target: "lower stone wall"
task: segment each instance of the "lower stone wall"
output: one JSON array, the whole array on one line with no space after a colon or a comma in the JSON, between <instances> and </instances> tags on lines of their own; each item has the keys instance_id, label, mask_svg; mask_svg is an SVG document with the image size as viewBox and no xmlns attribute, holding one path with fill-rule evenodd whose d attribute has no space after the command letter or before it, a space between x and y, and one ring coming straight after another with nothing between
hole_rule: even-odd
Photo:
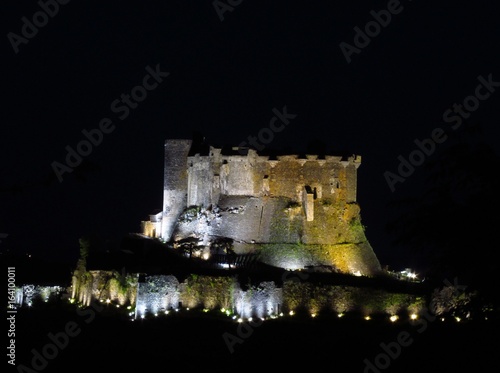
<instances>
[{"instance_id":1,"label":"lower stone wall","mask_svg":"<svg viewBox=\"0 0 500 373\"><path fill-rule=\"evenodd\" d=\"M55 285L53 286L47 286L30 284L26 284L15 288L15 302L17 305L22 307L25 306L30 307L38 305L36 304L42 302L47 303L51 301L60 299L61 296L66 293L67 289L64 287Z\"/></svg>"},{"instance_id":2,"label":"lower stone wall","mask_svg":"<svg viewBox=\"0 0 500 373\"><path fill-rule=\"evenodd\" d=\"M72 279L71 294L71 300L79 303L85 306L89 306L92 301L95 300L108 303L113 302L121 306L129 305L130 306L135 306L137 294L138 278L138 274L121 274L116 271L107 271L95 270L83 272L81 268L75 272Z\"/></svg>"},{"instance_id":3,"label":"lower stone wall","mask_svg":"<svg viewBox=\"0 0 500 373\"><path fill-rule=\"evenodd\" d=\"M101 271L91 271L84 278L91 282L78 286L84 294L77 293L77 300L85 306L93 300L131 307L135 318L142 318L183 308L212 310L222 309L245 318L252 317L273 317L281 313L300 312L312 314L323 312L343 313L348 312L360 312L367 315L376 313L393 315L402 312L418 314L424 306L424 300L414 294L394 293L381 289L335 285L320 285L292 278L285 280L280 287L273 281L263 281L257 284L241 284L236 277L226 276L209 276L193 274L181 282L175 276L169 275L141 276L128 274L128 283L121 282L115 272Z\"/></svg>"}]
</instances>

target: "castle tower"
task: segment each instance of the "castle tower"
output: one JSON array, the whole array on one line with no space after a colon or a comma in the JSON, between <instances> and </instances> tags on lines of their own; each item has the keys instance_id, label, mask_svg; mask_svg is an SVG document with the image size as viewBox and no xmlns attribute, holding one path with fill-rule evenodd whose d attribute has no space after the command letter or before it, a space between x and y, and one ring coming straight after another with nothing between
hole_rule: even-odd
<instances>
[{"instance_id":1,"label":"castle tower","mask_svg":"<svg viewBox=\"0 0 500 373\"><path fill-rule=\"evenodd\" d=\"M187 165L187 159L192 144L192 140L180 139L170 139L165 141L164 162L164 189L163 200L162 229L161 238L166 241L170 240L175 224L180 214L186 206L187 202L187 188L188 184Z\"/></svg>"}]
</instances>

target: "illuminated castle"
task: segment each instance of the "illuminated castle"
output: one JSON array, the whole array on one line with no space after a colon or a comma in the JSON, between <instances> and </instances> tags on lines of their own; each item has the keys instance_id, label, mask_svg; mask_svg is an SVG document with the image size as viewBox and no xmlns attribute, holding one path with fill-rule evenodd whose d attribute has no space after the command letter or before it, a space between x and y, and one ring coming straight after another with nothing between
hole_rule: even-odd
<instances>
[{"instance_id":1,"label":"illuminated castle","mask_svg":"<svg viewBox=\"0 0 500 373\"><path fill-rule=\"evenodd\" d=\"M174 245L187 239L197 240L198 256L209 260L213 244L222 240L230 241L234 254L258 254L260 260L268 265L289 269L329 269L336 272L371 276L381 272L381 266L365 235L356 198L357 172L362 157L354 155L347 158L330 155L262 155L249 148L218 148L185 139L169 139L165 141L164 183L163 206L161 213L150 215L149 221L142 221L142 234Z\"/></svg>"},{"instance_id":2,"label":"illuminated castle","mask_svg":"<svg viewBox=\"0 0 500 373\"><path fill-rule=\"evenodd\" d=\"M162 210L142 223L142 233L128 236L117 251L95 250L81 241L81 257L72 276L70 300L86 308L94 301L105 302L125 310L132 319L154 317L180 309L219 310L232 318L273 318L300 313L314 317L321 312L342 315L346 312L361 313L366 317L372 314L394 315L398 312L417 313L422 309L423 299L410 286L412 282L396 280L383 271L377 258L365 235L356 198L356 182L360 156L343 157L324 155L260 154L249 148L219 148L205 144L204 140L170 139L165 142L164 197Z\"/></svg>"}]
</instances>

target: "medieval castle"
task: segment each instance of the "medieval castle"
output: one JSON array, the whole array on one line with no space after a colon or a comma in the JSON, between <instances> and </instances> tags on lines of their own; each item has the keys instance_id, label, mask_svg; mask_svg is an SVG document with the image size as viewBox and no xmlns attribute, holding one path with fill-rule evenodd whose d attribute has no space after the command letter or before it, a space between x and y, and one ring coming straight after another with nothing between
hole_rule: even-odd
<instances>
[{"instance_id":1,"label":"medieval castle","mask_svg":"<svg viewBox=\"0 0 500 373\"><path fill-rule=\"evenodd\" d=\"M237 147L219 148L208 145L201 146L188 139L167 139L165 145L163 209L160 213L150 215L149 221L142 221L142 234L173 244L187 239L196 240L200 257L208 259L213 252L209 249L215 241L230 240L234 254L256 253L265 264L288 269L329 269L336 272L370 276L380 272L381 266L365 235L356 198L357 172L362 157L355 155L345 158L340 156L305 154L260 155L254 149Z\"/></svg>"}]
</instances>

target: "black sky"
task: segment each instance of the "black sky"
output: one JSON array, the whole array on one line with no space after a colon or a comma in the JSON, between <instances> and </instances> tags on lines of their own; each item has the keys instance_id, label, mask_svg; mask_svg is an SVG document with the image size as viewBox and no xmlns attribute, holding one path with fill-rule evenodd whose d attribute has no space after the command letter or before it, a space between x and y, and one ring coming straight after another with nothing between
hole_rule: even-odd
<instances>
[{"instance_id":1,"label":"black sky","mask_svg":"<svg viewBox=\"0 0 500 373\"><path fill-rule=\"evenodd\" d=\"M1 195L0 232L10 234L5 241L15 250L47 255L52 258L71 258L78 254L78 237L93 232L111 239L140 230L140 221L162 205L163 145L166 138L190 138L194 130L202 132L210 143L236 145L268 126L275 107L297 115L282 132L277 133L268 147L305 150L309 142L321 140L333 151L360 154L363 162L358 171L358 198L367 235L382 264L397 268L413 265L409 254L390 245L391 237L384 229L389 215L387 204L404 193L418 193L419 182L425 175L422 166L392 193L384 177L384 171L396 172L399 154L406 158L415 148L414 140L427 138L437 126L450 132L450 123L443 122L443 113L476 92L478 75L500 81L498 8L492 1L456 2L401 1L398 14L348 63L339 46L342 41L354 45L355 27L363 28L373 17L370 12L387 9L388 1L312 2L279 0L270 2L243 1L219 18L212 1L74 2L59 6L58 11L16 54L7 34L22 34L23 16L30 20L41 8L36 1L10 2L2 5L2 117L0 144ZM83 139L82 130L96 129L103 118L110 118L117 127L85 158L82 166L58 182L50 165L55 161L64 163L67 145L74 148ZM147 67L171 73L122 121L110 105L143 81ZM491 93L466 120L482 125L485 140L498 152L500 92Z\"/></svg>"}]
</instances>

